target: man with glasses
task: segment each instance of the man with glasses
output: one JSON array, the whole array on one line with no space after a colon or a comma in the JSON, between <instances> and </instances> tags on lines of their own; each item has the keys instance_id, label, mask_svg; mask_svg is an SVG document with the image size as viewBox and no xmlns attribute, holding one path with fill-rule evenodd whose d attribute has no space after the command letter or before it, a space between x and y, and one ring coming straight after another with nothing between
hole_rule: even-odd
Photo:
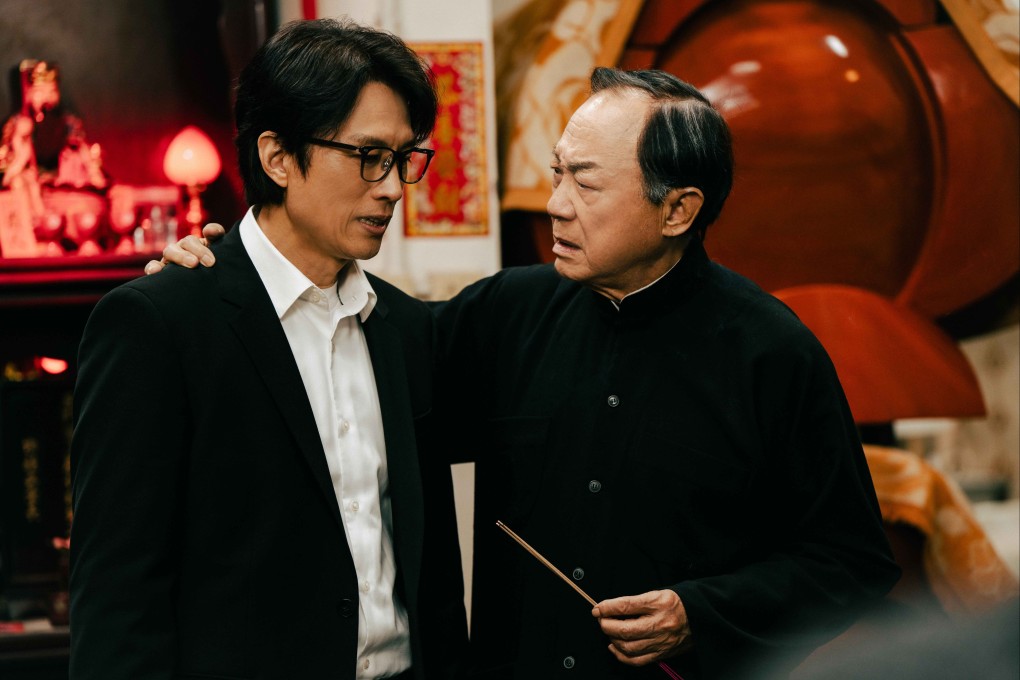
<instances>
[{"instance_id":1,"label":"man with glasses","mask_svg":"<svg viewBox=\"0 0 1020 680\"><path fill-rule=\"evenodd\" d=\"M419 148L434 126L437 102L427 66L396 37L354 24L326 20L288 24L259 51L239 78L236 112L241 173L251 209L216 250L218 266L196 275L183 269L120 286L97 304L82 339L72 451L74 498L71 565L71 679L203 678L453 678L466 637L450 472L437 455L426 455L432 394L432 317L425 305L361 270L357 261L375 256L405 184L420 181L433 151Z\"/></svg>"}]
</instances>

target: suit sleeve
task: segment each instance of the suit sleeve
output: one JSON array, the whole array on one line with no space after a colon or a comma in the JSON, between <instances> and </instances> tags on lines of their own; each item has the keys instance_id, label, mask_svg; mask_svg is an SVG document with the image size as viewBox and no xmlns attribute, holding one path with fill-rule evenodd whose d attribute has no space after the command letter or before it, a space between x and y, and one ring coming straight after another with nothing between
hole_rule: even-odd
<instances>
[{"instance_id":1,"label":"suit sleeve","mask_svg":"<svg viewBox=\"0 0 1020 680\"><path fill-rule=\"evenodd\" d=\"M456 680L465 676L468 638L464 598L464 586L451 465L444 454L446 436L437 429L435 415L437 405L433 393L433 412L417 432L425 511L425 533L422 578L422 607L425 614L423 634L426 678L440 680ZM434 391L438 377L438 340L434 314L430 308L429 319L431 368Z\"/></svg>"},{"instance_id":2,"label":"suit sleeve","mask_svg":"<svg viewBox=\"0 0 1020 680\"><path fill-rule=\"evenodd\" d=\"M102 299L90 316L79 351L79 373L75 390L75 429L72 442L73 518L71 537L70 605L71 625L71 680L171 679L175 671L177 637L173 596L176 586L180 528L179 515L185 456L185 433L190 432L182 367L164 319L149 298L138 290L123 286Z\"/></svg>"},{"instance_id":3,"label":"suit sleeve","mask_svg":"<svg viewBox=\"0 0 1020 680\"><path fill-rule=\"evenodd\" d=\"M487 395L494 373L488 361L493 349L485 334L492 326L486 310L495 304L492 300L493 279L490 277L468 287L450 300L430 304L436 319L437 356L435 378L435 415L436 429L444 433L440 449L450 463L474 462L478 454L479 442L485 441L485 407L490 401ZM488 345L489 353L483 350Z\"/></svg>"},{"instance_id":4,"label":"suit sleeve","mask_svg":"<svg viewBox=\"0 0 1020 680\"><path fill-rule=\"evenodd\" d=\"M789 671L814 649L840 633L888 591L900 576L882 526L874 489L852 417L832 365L820 346L806 346L780 361L774 355L760 367L755 381L760 422L770 424L763 437L768 443L770 455L757 496L773 550L762 558L724 574L686 581L673 586L688 612L698 663L706 677L771 677L764 668L772 664L778 676Z\"/></svg>"}]
</instances>

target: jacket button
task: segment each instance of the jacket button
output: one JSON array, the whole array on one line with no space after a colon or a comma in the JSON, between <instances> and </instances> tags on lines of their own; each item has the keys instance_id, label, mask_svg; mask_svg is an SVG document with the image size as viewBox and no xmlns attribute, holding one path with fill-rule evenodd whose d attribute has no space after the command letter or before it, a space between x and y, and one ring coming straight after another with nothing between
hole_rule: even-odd
<instances>
[{"instance_id":1,"label":"jacket button","mask_svg":"<svg viewBox=\"0 0 1020 680\"><path fill-rule=\"evenodd\" d=\"M563 667L567 669L572 669L575 665L575 660L573 656L568 656L563 659Z\"/></svg>"},{"instance_id":2,"label":"jacket button","mask_svg":"<svg viewBox=\"0 0 1020 680\"><path fill-rule=\"evenodd\" d=\"M591 480L588 486L590 493L598 493L602 489L602 485L600 481L596 480Z\"/></svg>"},{"instance_id":3,"label":"jacket button","mask_svg":"<svg viewBox=\"0 0 1020 680\"><path fill-rule=\"evenodd\" d=\"M344 598L338 604L337 608L340 615L345 618L349 618L355 614L355 604L353 600L348 598Z\"/></svg>"},{"instance_id":4,"label":"jacket button","mask_svg":"<svg viewBox=\"0 0 1020 680\"><path fill-rule=\"evenodd\" d=\"M614 408L618 406L620 402L620 398L615 394L608 397L607 402L609 406Z\"/></svg>"},{"instance_id":5,"label":"jacket button","mask_svg":"<svg viewBox=\"0 0 1020 680\"><path fill-rule=\"evenodd\" d=\"M575 568L572 573L574 580L578 581L582 580L585 574L584 570L580 568Z\"/></svg>"}]
</instances>

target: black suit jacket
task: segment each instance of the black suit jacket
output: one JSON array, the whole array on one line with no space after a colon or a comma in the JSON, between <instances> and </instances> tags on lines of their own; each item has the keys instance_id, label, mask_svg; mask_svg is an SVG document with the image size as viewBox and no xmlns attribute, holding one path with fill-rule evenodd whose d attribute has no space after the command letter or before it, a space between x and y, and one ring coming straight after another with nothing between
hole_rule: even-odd
<instances>
[{"instance_id":1,"label":"black suit jacket","mask_svg":"<svg viewBox=\"0 0 1020 680\"><path fill-rule=\"evenodd\" d=\"M74 510L71 545L71 678L338 678L355 678L358 616L358 581L311 409L286 335L235 228L216 249L217 267L193 271L172 267L158 276L139 279L114 290L96 306L81 342L72 451ZM375 373L384 426L399 593L408 611L416 678L451 676L466 636L449 467L423 453L429 445L426 424L431 407L432 321L426 306L372 276L379 303L363 325Z\"/></svg>"}]
</instances>

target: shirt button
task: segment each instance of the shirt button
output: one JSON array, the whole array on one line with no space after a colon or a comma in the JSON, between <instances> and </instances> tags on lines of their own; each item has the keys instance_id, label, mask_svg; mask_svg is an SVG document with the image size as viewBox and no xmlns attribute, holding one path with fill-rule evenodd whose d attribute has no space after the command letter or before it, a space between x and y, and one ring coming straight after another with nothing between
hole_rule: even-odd
<instances>
[{"instance_id":1,"label":"shirt button","mask_svg":"<svg viewBox=\"0 0 1020 680\"><path fill-rule=\"evenodd\" d=\"M341 424L341 432L343 433L347 433L350 429L350 425L349 421L345 420L343 420Z\"/></svg>"},{"instance_id":2,"label":"shirt button","mask_svg":"<svg viewBox=\"0 0 1020 680\"><path fill-rule=\"evenodd\" d=\"M350 510L355 513L359 511L360 507L360 503L356 500L350 503Z\"/></svg>"},{"instance_id":3,"label":"shirt button","mask_svg":"<svg viewBox=\"0 0 1020 680\"><path fill-rule=\"evenodd\" d=\"M568 656L563 659L563 667L567 669L572 669L575 665L575 660L573 656Z\"/></svg>"},{"instance_id":4,"label":"shirt button","mask_svg":"<svg viewBox=\"0 0 1020 680\"><path fill-rule=\"evenodd\" d=\"M600 481L596 480L591 480L589 483L588 488L591 493L598 493L602 489L602 485Z\"/></svg>"},{"instance_id":5,"label":"shirt button","mask_svg":"<svg viewBox=\"0 0 1020 680\"><path fill-rule=\"evenodd\" d=\"M370 589L370 585L368 581L363 581L360 588L363 593L368 593Z\"/></svg>"},{"instance_id":6,"label":"shirt button","mask_svg":"<svg viewBox=\"0 0 1020 680\"><path fill-rule=\"evenodd\" d=\"M610 395L607 400L608 405L615 408L619 405L620 401L619 397L616 395Z\"/></svg>"},{"instance_id":7,"label":"shirt button","mask_svg":"<svg viewBox=\"0 0 1020 680\"><path fill-rule=\"evenodd\" d=\"M371 667L371 662L369 658L365 658L362 663L362 666L363 670L367 670Z\"/></svg>"},{"instance_id":8,"label":"shirt button","mask_svg":"<svg viewBox=\"0 0 1020 680\"><path fill-rule=\"evenodd\" d=\"M574 580L578 581L582 580L585 574L584 570L580 568L575 568L572 573Z\"/></svg>"}]
</instances>

